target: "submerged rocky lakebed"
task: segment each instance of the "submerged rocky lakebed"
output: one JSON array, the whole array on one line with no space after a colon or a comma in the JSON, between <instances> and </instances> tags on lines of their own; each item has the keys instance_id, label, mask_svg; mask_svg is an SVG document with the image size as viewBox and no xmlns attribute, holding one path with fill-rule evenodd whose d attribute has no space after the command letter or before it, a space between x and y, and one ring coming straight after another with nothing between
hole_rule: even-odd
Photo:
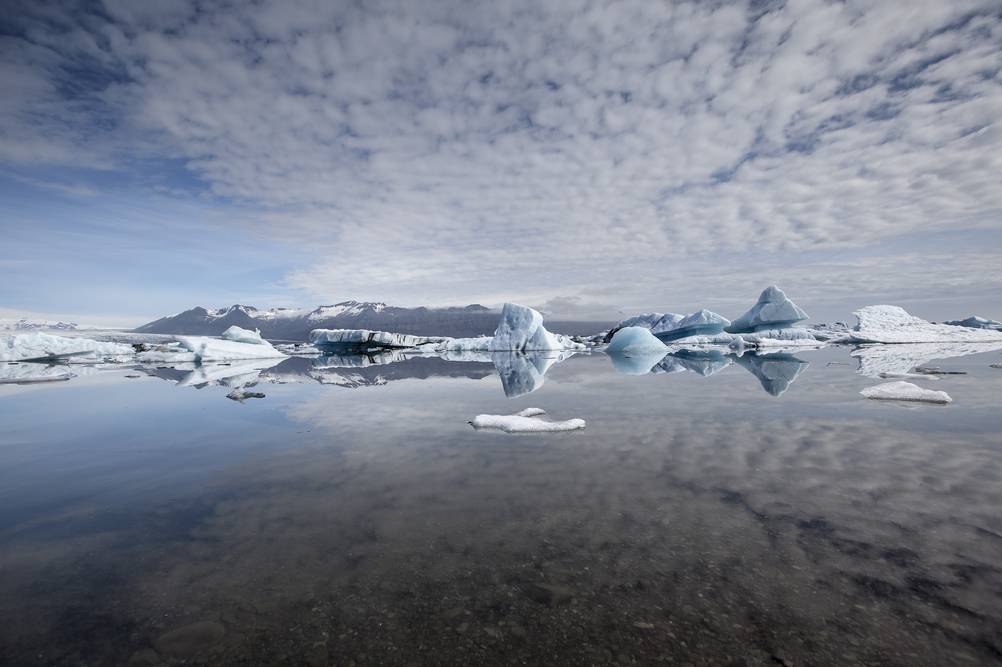
<instances>
[{"instance_id":1,"label":"submerged rocky lakebed","mask_svg":"<svg viewBox=\"0 0 1002 667\"><path fill-rule=\"evenodd\" d=\"M1002 352L990 347L900 345L755 354L677 355L643 361L598 353L446 359L421 355L319 356L213 364L72 364L72 381L0 386L0 662L7 664L648 664L989 664L1002 661L1002 417L999 410ZM539 407L553 420L585 419L584 430L523 435L471 428L476 414L508 415ZM931 374L908 381L952 396L949 406L867 400L858 392L916 365ZM227 400L236 389L265 396Z\"/></svg>"}]
</instances>

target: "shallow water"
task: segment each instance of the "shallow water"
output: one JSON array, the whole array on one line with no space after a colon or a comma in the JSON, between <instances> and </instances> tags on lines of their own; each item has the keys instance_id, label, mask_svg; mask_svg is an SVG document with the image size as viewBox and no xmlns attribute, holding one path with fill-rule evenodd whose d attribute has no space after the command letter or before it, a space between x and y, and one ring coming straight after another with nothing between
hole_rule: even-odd
<instances>
[{"instance_id":1,"label":"shallow water","mask_svg":"<svg viewBox=\"0 0 1002 667\"><path fill-rule=\"evenodd\" d=\"M2 664L459 664L623 663L760 664L989 664L1002 662L1002 379L999 350L932 362L967 374L913 382L952 395L949 406L870 401L857 392L882 380L863 376L845 347L780 358L666 359L658 373L598 353L526 366L490 362L408 359L376 366L365 360L291 359L271 368L92 368L63 383L0 387L0 658ZM585 431L524 435L472 430L467 422L479 413L509 414L527 407L543 407L552 419L586 418ZM226 400L232 385L254 379L263 399Z\"/></svg>"}]
</instances>

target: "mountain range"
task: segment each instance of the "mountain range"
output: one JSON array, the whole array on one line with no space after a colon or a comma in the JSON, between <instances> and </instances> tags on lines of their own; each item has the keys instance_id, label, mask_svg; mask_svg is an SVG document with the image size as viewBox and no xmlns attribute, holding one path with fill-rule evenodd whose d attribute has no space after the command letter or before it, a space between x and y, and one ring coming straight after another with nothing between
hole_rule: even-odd
<instances>
[{"instance_id":1,"label":"mountain range","mask_svg":"<svg viewBox=\"0 0 1002 667\"><path fill-rule=\"evenodd\" d=\"M389 306L380 302L360 302L352 300L313 309L274 308L263 310L251 306L237 305L215 310L196 307L175 315L161 318L137 328L135 332L164 334L219 335L231 325L259 330L264 338L271 340L305 341L312 329L365 329L426 336L472 337L482 335L492 335L499 322L500 312L478 304L461 307L436 308L418 307L412 308ZM552 331L572 335L589 334L610 327L607 322L547 321L545 326Z\"/></svg>"}]
</instances>

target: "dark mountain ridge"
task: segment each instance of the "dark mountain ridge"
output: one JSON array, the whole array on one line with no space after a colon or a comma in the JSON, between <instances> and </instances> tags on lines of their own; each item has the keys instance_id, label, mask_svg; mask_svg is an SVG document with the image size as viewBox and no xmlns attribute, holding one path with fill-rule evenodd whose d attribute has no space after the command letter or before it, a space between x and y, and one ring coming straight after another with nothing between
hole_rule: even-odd
<instances>
[{"instance_id":1,"label":"dark mountain ridge","mask_svg":"<svg viewBox=\"0 0 1002 667\"><path fill-rule=\"evenodd\" d=\"M199 306L175 315L158 319L134 330L141 333L202 335L219 335L231 325L249 329L259 329L264 338L274 340L305 341L312 329L366 329L425 336L472 337L482 335L492 335L499 321L500 313L476 303L462 307L433 308L421 307L410 308L390 306L380 302L346 301L312 310L283 308L261 310L251 306L236 304L227 308L211 310ZM573 335L586 335L608 328L609 322L547 321L546 326L551 331Z\"/></svg>"}]
</instances>

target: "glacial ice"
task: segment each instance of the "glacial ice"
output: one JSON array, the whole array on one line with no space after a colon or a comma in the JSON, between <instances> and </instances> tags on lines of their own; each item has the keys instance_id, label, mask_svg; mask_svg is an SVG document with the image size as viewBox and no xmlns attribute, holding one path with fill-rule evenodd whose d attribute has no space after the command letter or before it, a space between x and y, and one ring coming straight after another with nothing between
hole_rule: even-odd
<instances>
[{"instance_id":1,"label":"glacial ice","mask_svg":"<svg viewBox=\"0 0 1002 667\"><path fill-rule=\"evenodd\" d=\"M133 355L135 351L131 345L98 341L85 338L62 336L34 332L21 334L0 335L0 361L11 361L60 357L68 357L63 360L72 363L92 363L97 360L107 357L119 358Z\"/></svg>"},{"instance_id":2,"label":"glacial ice","mask_svg":"<svg viewBox=\"0 0 1002 667\"><path fill-rule=\"evenodd\" d=\"M562 421L551 422L541 418L545 411L538 408L528 408L512 415L502 415L478 414L470 423L476 430L487 429L499 430L508 433L525 433L558 432L577 430L586 428L586 422L579 418Z\"/></svg>"},{"instance_id":3,"label":"glacial ice","mask_svg":"<svg viewBox=\"0 0 1002 667\"><path fill-rule=\"evenodd\" d=\"M753 333L760 329L784 329L797 322L808 318L807 314L789 299L781 289L774 285L765 289L754 306L744 314L730 323L724 330L730 333Z\"/></svg>"},{"instance_id":4,"label":"glacial ice","mask_svg":"<svg viewBox=\"0 0 1002 667\"><path fill-rule=\"evenodd\" d=\"M653 329L656 324L661 320L667 316L663 313L653 312L651 313L642 313L622 320L613 327L613 331L627 327L640 326L649 329ZM673 317L681 317L669 313L668 316Z\"/></svg>"},{"instance_id":5,"label":"glacial ice","mask_svg":"<svg viewBox=\"0 0 1002 667\"><path fill-rule=\"evenodd\" d=\"M860 394L871 399L921 402L940 403L944 404L952 402L952 398L944 391L927 390L905 381L895 381L863 389Z\"/></svg>"},{"instance_id":6,"label":"glacial ice","mask_svg":"<svg viewBox=\"0 0 1002 667\"><path fill-rule=\"evenodd\" d=\"M944 324L969 328L990 329L998 331L1002 331L1002 322L974 315L962 320L957 320L945 321Z\"/></svg>"},{"instance_id":7,"label":"glacial ice","mask_svg":"<svg viewBox=\"0 0 1002 667\"><path fill-rule=\"evenodd\" d=\"M265 342L262 338L258 329L253 330L244 329L236 325L232 325L221 334L222 339L241 343L254 344L264 344Z\"/></svg>"},{"instance_id":8,"label":"glacial ice","mask_svg":"<svg viewBox=\"0 0 1002 667\"><path fill-rule=\"evenodd\" d=\"M572 340L566 336L551 333L544 328L542 314L531 308L511 303L505 303L502 309L500 322L495 332L491 346L493 351L515 351L520 352L562 350L569 349L584 350L586 346Z\"/></svg>"},{"instance_id":9,"label":"glacial ice","mask_svg":"<svg viewBox=\"0 0 1002 667\"><path fill-rule=\"evenodd\" d=\"M874 305L862 308L854 313L859 322L849 334L850 341L862 343L952 343L991 342L1002 341L1002 332L989 329L978 329L946 324L934 324L909 314L901 307L886 305Z\"/></svg>"},{"instance_id":10,"label":"glacial ice","mask_svg":"<svg viewBox=\"0 0 1002 667\"><path fill-rule=\"evenodd\" d=\"M286 356L265 341L255 344L195 336L177 336L178 342L181 347L194 354L196 361L223 361L253 359L282 358Z\"/></svg>"},{"instance_id":11,"label":"glacial ice","mask_svg":"<svg viewBox=\"0 0 1002 667\"><path fill-rule=\"evenodd\" d=\"M639 326L629 326L616 331L606 349L606 353L630 356L646 356L659 353L663 356L667 351L667 346L647 328Z\"/></svg>"},{"instance_id":12,"label":"glacial ice","mask_svg":"<svg viewBox=\"0 0 1002 667\"><path fill-rule=\"evenodd\" d=\"M658 330L653 332L659 339L665 342L671 341L692 336L714 336L722 332L730 324L730 320L718 314L706 309L701 309L671 323L658 322Z\"/></svg>"},{"instance_id":13,"label":"glacial ice","mask_svg":"<svg viewBox=\"0 0 1002 667\"><path fill-rule=\"evenodd\" d=\"M312 344L322 348L365 350L383 348L412 348L424 345L441 343L447 339L443 337L430 337L361 329L315 329L310 332L309 338Z\"/></svg>"}]
</instances>

